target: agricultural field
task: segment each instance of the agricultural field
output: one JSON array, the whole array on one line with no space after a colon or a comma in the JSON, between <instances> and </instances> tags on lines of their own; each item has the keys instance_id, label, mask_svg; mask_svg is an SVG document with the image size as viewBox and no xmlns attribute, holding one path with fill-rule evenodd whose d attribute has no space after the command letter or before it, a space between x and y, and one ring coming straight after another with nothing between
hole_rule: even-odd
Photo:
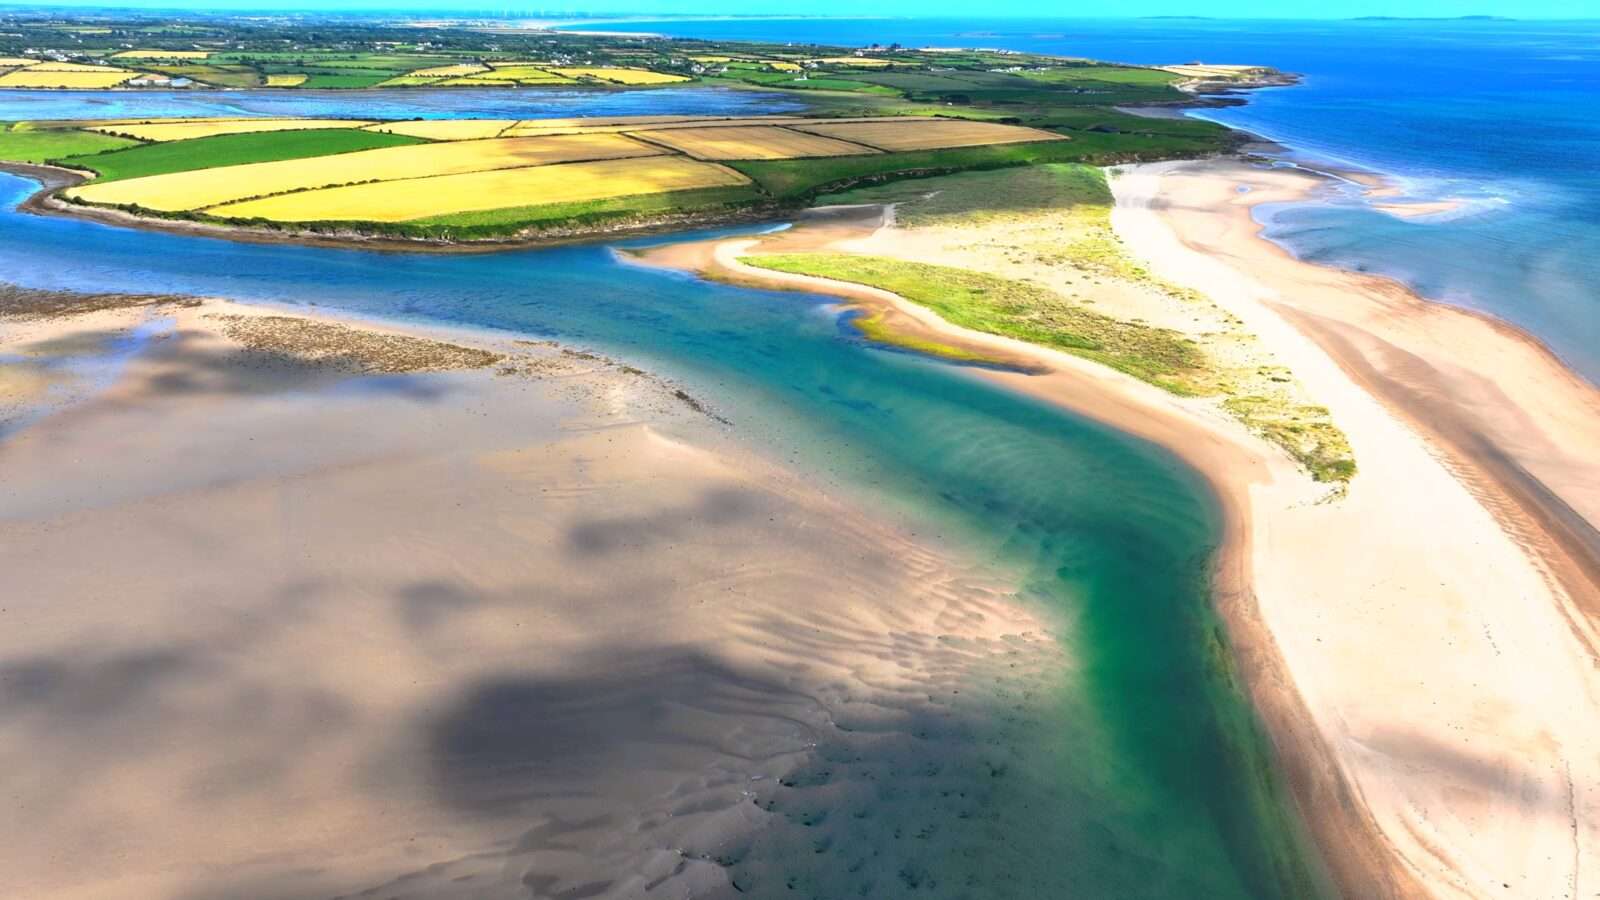
<instances>
[{"instance_id":1,"label":"agricultural field","mask_svg":"<svg viewBox=\"0 0 1600 900\"><path fill-rule=\"evenodd\" d=\"M123 139L105 136L118 144L85 150L76 155L55 154L50 157L67 167L95 172L100 183L201 169L217 169L254 163L307 158L421 143L422 139L406 135L354 129L325 129L321 130L255 132L215 135L186 140L139 144Z\"/></svg>"},{"instance_id":2,"label":"agricultural field","mask_svg":"<svg viewBox=\"0 0 1600 900\"><path fill-rule=\"evenodd\" d=\"M209 51L174 50L158 49L144 49L123 51L109 55L111 59L143 59L200 60L205 59L210 55Z\"/></svg>"},{"instance_id":3,"label":"agricultural field","mask_svg":"<svg viewBox=\"0 0 1600 900\"><path fill-rule=\"evenodd\" d=\"M631 86L655 85L691 81L687 76L629 68L592 67L580 68L551 68L549 71L561 76L574 79L588 79L622 85Z\"/></svg>"},{"instance_id":4,"label":"agricultural field","mask_svg":"<svg viewBox=\"0 0 1600 900\"><path fill-rule=\"evenodd\" d=\"M0 123L0 160L39 164L70 156L119 150L123 148L139 146L135 141L109 135L73 129L50 129L30 127L27 123Z\"/></svg>"},{"instance_id":5,"label":"agricultural field","mask_svg":"<svg viewBox=\"0 0 1600 900\"><path fill-rule=\"evenodd\" d=\"M115 87L139 76L140 72L114 67L64 63L36 63L25 67L13 69L0 76L0 88L67 89L90 89Z\"/></svg>"},{"instance_id":6,"label":"agricultural field","mask_svg":"<svg viewBox=\"0 0 1600 900\"><path fill-rule=\"evenodd\" d=\"M93 183L68 190L66 196L86 202L167 212L189 212L258 197L374 181L411 180L500 169L524 169L555 163L659 155L665 151L620 135L597 134L428 143L333 154L312 158L213 167L105 183ZM427 194L419 198L424 202L444 202L448 199ZM417 184L410 188L423 193Z\"/></svg>"},{"instance_id":7,"label":"agricultural field","mask_svg":"<svg viewBox=\"0 0 1600 900\"><path fill-rule=\"evenodd\" d=\"M295 193L212 208L206 211L218 217L245 219L259 218L282 222L395 222L511 206L569 203L637 195L746 184L748 180L737 172L717 165L674 156L639 159L617 159L443 176L400 182L381 182Z\"/></svg>"},{"instance_id":8,"label":"agricultural field","mask_svg":"<svg viewBox=\"0 0 1600 900\"><path fill-rule=\"evenodd\" d=\"M973 121L899 118L870 122L829 123L796 125L797 130L864 145L880 150L893 151L926 150L953 147L1063 140L1063 136L1048 132L1008 125Z\"/></svg>"},{"instance_id":9,"label":"agricultural field","mask_svg":"<svg viewBox=\"0 0 1600 900\"><path fill-rule=\"evenodd\" d=\"M1118 161L1177 149L1201 153L1206 145L1171 135L1126 136L1098 131L1069 135L1004 122L922 116L718 117L668 115L518 120L501 119L368 122L332 119L196 119L24 124L0 135L0 158L53 162L98 176L61 194L68 202L207 221L268 220L299 228L335 227L409 236L491 237L566 223L570 228L679 213L707 215L759 207L782 208L803 204L821 192L855 184L955 172L1059 162ZM591 172L581 183L564 181Z\"/></svg>"},{"instance_id":10,"label":"agricultural field","mask_svg":"<svg viewBox=\"0 0 1600 900\"><path fill-rule=\"evenodd\" d=\"M877 153L876 149L836 139L775 126L729 126L725 127L685 128L635 132L640 138L675 149L696 159L709 160L786 159Z\"/></svg>"},{"instance_id":11,"label":"agricultural field","mask_svg":"<svg viewBox=\"0 0 1600 900\"><path fill-rule=\"evenodd\" d=\"M411 136L436 141L472 140L499 137L513 126L517 125L519 120L473 119L457 120L426 120L378 124L366 127L369 131Z\"/></svg>"},{"instance_id":12,"label":"agricultural field","mask_svg":"<svg viewBox=\"0 0 1600 900\"><path fill-rule=\"evenodd\" d=\"M136 123L120 123L92 126L89 130L145 141L178 141L224 134L287 130L301 131L305 130L350 128L376 124L370 121L360 121L341 119L261 119L248 119L197 121L156 121Z\"/></svg>"}]
</instances>

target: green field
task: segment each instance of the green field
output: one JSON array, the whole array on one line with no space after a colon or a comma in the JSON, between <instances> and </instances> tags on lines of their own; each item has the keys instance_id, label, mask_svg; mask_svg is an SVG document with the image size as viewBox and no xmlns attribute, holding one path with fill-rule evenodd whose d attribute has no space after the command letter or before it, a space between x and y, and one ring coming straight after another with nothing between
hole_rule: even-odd
<instances>
[{"instance_id":1,"label":"green field","mask_svg":"<svg viewBox=\"0 0 1600 900\"><path fill-rule=\"evenodd\" d=\"M1180 395L1196 394L1195 379L1206 374L1204 355L1192 342L1169 330L1118 320L1093 311L1048 289L962 269L879 257L839 253L806 253L744 257L740 261L756 267L865 285L885 290L929 308L950 323L969 329L1019 339L1091 359Z\"/></svg>"},{"instance_id":2,"label":"green field","mask_svg":"<svg viewBox=\"0 0 1600 900\"><path fill-rule=\"evenodd\" d=\"M421 138L353 129L325 129L231 134L141 145L87 155L77 155L61 159L64 165L97 172L101 182L204 168L313 157L383 147L422 143Z\"/></svg>"},{"instance_id":3,"label":"green field","mask_svg":"<svg viewBox=\"0 0 1600 900\"><path fill-rule=\"evenodd\" d=\"M766 192L782 202L806 199L820 190L846 186L852 182L927 174L942 174L961 170L993 168L1053 162L1077 162L1094 153L1074 140L956 148L862 156L783 160L737 161L728 164L750 177Z\"/></svg>"},{"instance_id":4,"label":"green field","mask_svg":"<svg viewBox=\"0 0 1600 900\"><path fill-rule=\"evenodd\" d=\"M66 129L36 130L28 128L26 124L14 125L0 125L0 160L30 163L42 163L65 156L95 153L134 146L138 143L129 139L91 132Z\"/></svg>"}]
</instances>

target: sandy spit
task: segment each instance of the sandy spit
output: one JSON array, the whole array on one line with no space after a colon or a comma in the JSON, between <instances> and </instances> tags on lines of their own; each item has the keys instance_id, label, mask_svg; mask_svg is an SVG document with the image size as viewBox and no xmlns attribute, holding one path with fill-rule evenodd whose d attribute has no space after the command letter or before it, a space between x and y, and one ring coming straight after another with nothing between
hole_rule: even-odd
<instances>
[{"instance_id":1,"label":"sandy spit","mask_svg":"<svg viewBox=\"0 0 1600 900\"><path fill-rule=\"evenodd\" d=\"M1300 263L1260 237L1250 206L1306 196L1320 181L1304 173L1220 161L1138 167L1116 180L1118 233L1160 275L1209 293L1277 349L1349 436L1361 469L1346 499L1308 506L1288 482L1257 483L1247 491L1250 582L1260 614L1336 763L1405 870L1431 896L1576 897L1594 891L1593 855L1600 840L1600 684L1595 667L1595 522L1599 521L1600 395L1527 336L1500 323L1421 300L1393 282Z\"/></svg>"},{"instance_id":2,"label":"sandy spit","mask_svg":"<svg viewBox=\"0 0 1600 900\"><path fill-rule=\"evenodd\" d=\"M1321 182L1313 175L1228 160L1133 167L1114 180L1116 232L1158 277L1206 292L1272 348L1349 435L1361 470L1343 498L1313 484L1279 451L1215 412L1075 357L951 326L922 308L882 291L741 266L750 238L664 248L644 260L759 285L834 294L866 307L892 309L946 343L1017 360L1024 371L980 374L1168 447L1208 476L1225 510L1228 534L1218 562L1217 598L1250 690L1273 738L1300 807L1341 887L1350 897L1576 897L1591 882L1591 857L1600 838L1600 689L1594 652L1600 476L1591 449L1600 446L1600 397L1534 341L1501 323L1423 301L1394 283L1300 263L1259 237L1248 206L1305 195ZM859 211L851 227L834 211L823 227L761 242L762 252L879 247L890 220Z\"/></svg>"}]
</instances>

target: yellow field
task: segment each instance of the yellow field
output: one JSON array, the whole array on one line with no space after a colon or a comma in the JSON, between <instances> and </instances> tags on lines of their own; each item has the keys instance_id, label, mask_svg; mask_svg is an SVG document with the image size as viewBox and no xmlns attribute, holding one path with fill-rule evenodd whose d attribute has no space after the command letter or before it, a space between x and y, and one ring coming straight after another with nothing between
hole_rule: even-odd
<instances>
[{"instance_id":1,"label":"yellow field","mask_svg":"<svg viewBox=\"0 0 1600 900\"><path fill-rule=\"evenodd\" d=\"M100 67L93 71L41 71L30 68L14 70L0 76L0 88L73 88L86 89L114 87L135 77L140 73L123 70L113 70Z\"/></svg>"},{"instance_id":2,"label":"yellow field","mask_svg":"<svg viewBox=\"0 0 1600 900\"><path fill-rule=\"evenodd\" d=\"M0 68L12 68L30 66L38 62L37 60L27 58L15 57L0 57Z\"/></svg>"},{"instance_id":3,"label":"yellow field","mask_svg":"<svg viewBox=\"0 0 1600 900\"><path fill-rule=\"evenodd\" d=\"M266 77L266 87L294 87L304 83L309 77L304 74L268 74Z\"/></svg>"},{"instance_id":4,"label":"yellow field","mask_svg":"<svg viewBox=\"0 0 1600 900\"><path fill-rule=\"evenodd\" d=\"M488 76L498 79L505 79L523 82L544 81L562 83L570 82L571 79L556 75L537 67L529 66L495 66Z\"/></svg>"},{"instance_id":5,"label":"yellow field","mask_svg":"<svg viewBox=\"0 0 1600 900\"><path fill-rule=\"evenodd\" d=\"M205 59L210 55L210 51L193 51L150 49L137 49L124 51L112 54L110 58L115 59Z\"/></svg>"},{"instance_id":6,"label":"yellow field","mask_svg":"<svg viewBox=\"0 0 1600 900\"><path fill-rule=\"evenodd\" d=\"M903 151L1065 139L1059 135L1026 127L960 120L909 117L866 122L818 123L792 126L802 131L859 143L887 151Z\"/></svg>"},{"instance_id":7,"label":"yellow field","mask_svg":"<svg viewBox=\"0 0 1600 900\"><path fill-rule=\"evenodd\" d=\"M790 62L773 60L775 61L767 61L767 65L774 70L790 72L798 72L803 70L803 66Z\"/></svg>"},{"instance_id":8,"label":"yellow field","mask_svg":"<svg viewBox=\"0 0 1600 900\"><path fill-rule=\"evenodd\" d=\"M218 216L234 218L260 218L291 222L332 221L368 221L395 222L490 209L582 201L690 189L747 184L744 176L718 165L671 156L647 159L624 159L495 171L394 182L356 185L297 193L217 207L206 211Z\"/></svg>"},{"instance_id":9,"label":"yellow field","mask_svg":"<svg viewBox=\"0 0 1600 900\"><path fill-rule=\"evenodd\" d=\"M694 121L699 117L675 115L648 115L644 116L557 118L522 120L506 132L507 136L526 135L593 133L631 129L644 125Z\"/></svg>"},{"instance_id":10,"label":"yellow field","mask_svg":"<svg viewBox=\"0 0 1600 900\"><path fill-rule=\"evenodd\" d=\"M693 61L703 63L725 63L733 61L733 57L725 56L703 55L697 55L688 57Z\"/></svg>"},{"instance_id":11,"label":"yellow field","mask_svg":"<svg viewBox=\"0 0 1600 900\"><path fill-rule=\"evenodd\" d=\"M130 204L164 212L194 210L268 195L366 182L421 178L568 162L659 155L664 151L617 134L477 140L413 145L351 152L321 157L248 164L156 175L101 184L91 183L68 190L68 194L89 202L116 205ZM409 179L401 191L416 191L419 204L438 204L452 201Z\"/></svg>"},{"instance_id":12,"label":"yellow field","mask_svg":"<svg viewBox=\"0 0 1600 900\"><path fill-rule=\"evenodd\" d=\"M488 71L488 67L480 64L450 64L415 70L406 74L410 77L457 77L482 73Z\"/></svg>"},{"instance_id":13,"label":"yellow field","mask_svg":"<svg viewBox=\"0 0 1600 900\"><path fill-rule=\"evenodd\" d=\"M600 67L584 67L582 68L553 68L549 71L570 78L580 78L585 77L627 85L649 85L690 81L686 76L660 73L639 69Z\"/></svg>"},{"instance_id":14,"label":"yellow field","mask_svg":"<svg viewBox=\"0 0 1600 900\"><path fill-rule=\"evenodd\" d=\"M875 149L835 139L773 126L728 126L715 127L665 129L633 132L636 136L673 148L698 159L711 160L777 159L855 155L877 153Z\"/></svg>"},{"instance_id":15,"label":"yellow field","mask_svg":"<svg viewBox=\"0 0 1600 900\"><path fill-rule=\"evenodd\" d=\"M495 69L504 68L512 68L535 67L542 68L551 64L550 63L536 60L501 60L487 62L488 66Z\"/></svg>"},{"instance_id":16,"label":"yellow field","mask_svg":"<svg viewBox=\"0 0 1600 900\"><path fill-rule=\"evenodd\" d=\"M508 128L516 124L516 120L465 119L461 120L434 120L398 122L369 126L365 130L407 135L432 140L446 141L471 140L497 137Z\"/></svg>"},{"instance_id":17,"label":"yellow field","mask_svg":"<svg viewBox=\"0 0 1600 900\"><path fill-rule=\"evenodd\" d=\"M51 61L44 61L34 63L31 69L38 72L82 72L99 73L127 71L113 66Z\"/></svg>"},{"instance_id":18,"label":"yellow field","mask_svg":"<svg viewBox=\"0 0 1600 900\"><path fill-rule=\"evenodd\" d=\"M834 57L822 58L814 61L828 64L858 66L858 67L875 68L891 66L893 61L868 57L860 57L850 56L848 57Z\"/></svg>"},{"instance_id":19,"label":"yellow field","mask_svg":"<svg viewBox=\"0 0 1600 900\"><path fill-rule=\"evenodd\" d=\"M226 134L272 131L338 128L356 128L372 124L371 120L319 119L284 119L263 118L216 121L171 121L140 124L108 124L93 126L89 130L150 141L172 141Z\"/></svg>"}]
</instances>

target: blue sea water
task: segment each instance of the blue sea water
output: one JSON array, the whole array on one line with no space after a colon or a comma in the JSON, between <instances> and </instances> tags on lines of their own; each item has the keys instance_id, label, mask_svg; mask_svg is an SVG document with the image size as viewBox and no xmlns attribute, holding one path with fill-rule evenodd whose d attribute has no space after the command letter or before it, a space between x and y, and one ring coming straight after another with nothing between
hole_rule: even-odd
<instances>
[{"instance_id":1,"label":"blue sea water","mask_svg":"<svg viewBox=\"0 0 1600 900\"><path fill-rule=\"evenodd\" d=\"M678 36L860 45L897 42L907 46L978 46L1150 64L1196 61L1269 65L1306 76L1300 86L1251 92L1247 105L1196 113L1282 142L1304 155L1397 177L1413 199L1464 199L1460 214L1403 222L1352 196L1272 212L1268 234L1305 259L1398 277L1426 296L1492 314L1529 330L1590 380L1600 381L1600 138L1600 21L1404 21L1272 22L1220 20L878 19L751 19L594 24Z\"/></svg>"}]
</instances>

